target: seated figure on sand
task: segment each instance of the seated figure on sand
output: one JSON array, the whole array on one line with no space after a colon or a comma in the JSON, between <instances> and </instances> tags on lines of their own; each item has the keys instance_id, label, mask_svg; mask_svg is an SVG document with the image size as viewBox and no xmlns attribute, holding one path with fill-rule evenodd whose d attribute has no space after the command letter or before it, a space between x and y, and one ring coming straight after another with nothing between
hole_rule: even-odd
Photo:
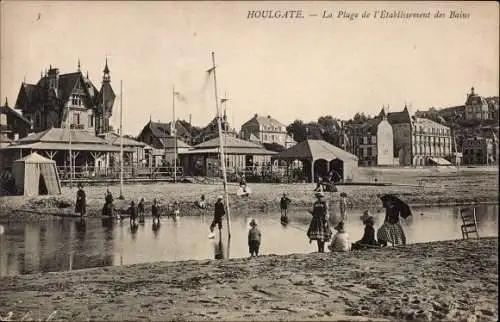
<instances>
[{"instance_id":1,"label":"seated figure on sand","mask_svg":"<svg viewBox=\"0 0 500 322\"><path fill-rule=\"evenodd\" d=\"M365 226L364 231L363 237L352 245L352 250L368 249L376 247L380 247L375 238L374 219L370 214L367 209L360 218Z\"/></svg>"},{"instance_id":2,"label":"seated figure on sand","mask_svg":"<svg viewBox=\"0 0 500 322\"><path fill-rule=\"evenodd\" d=\"M344 223L340 222L333 228L338 231L337 232L334 236L332 241L330 245L327 247L333 252L347 252L351 250L351 245L350 238L346 231L344 229Z\"/></svg>"}]
</instances>

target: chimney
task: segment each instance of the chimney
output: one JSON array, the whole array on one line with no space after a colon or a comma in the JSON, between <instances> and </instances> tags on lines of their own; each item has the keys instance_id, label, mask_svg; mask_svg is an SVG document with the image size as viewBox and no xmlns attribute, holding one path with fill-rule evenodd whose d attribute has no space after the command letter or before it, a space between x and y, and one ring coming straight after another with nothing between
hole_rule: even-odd
<instances>
[{"instance_id":1,"label":"chimney","mask_svg":"<svg viewBox=\"0 0 500 322\"><path fill-rule=\"evenodd\" d=\"M58 88L58 84L59 72L58 68L52 68L52 64L48 72L49 82L49 88Z\"/></svg>"},{"instance_id":2,"label":"chimney","mask_svg":"<svg viewBox=\"0 0 500 322\"><path fill-rule=\"evenodd\" d=\"M254 117L257 118L258 116L257 112L256 114L255 112Z\"/></svg>"},{"instance_id":3,"label":"chimney","mask_svg":"<svg viewBox=\"0 0 500 322\"><path fill-rule=\"evenodd\" d=\"M269 114L267 117L269 120L271 118Z\"/></svg>"}]
</instances>

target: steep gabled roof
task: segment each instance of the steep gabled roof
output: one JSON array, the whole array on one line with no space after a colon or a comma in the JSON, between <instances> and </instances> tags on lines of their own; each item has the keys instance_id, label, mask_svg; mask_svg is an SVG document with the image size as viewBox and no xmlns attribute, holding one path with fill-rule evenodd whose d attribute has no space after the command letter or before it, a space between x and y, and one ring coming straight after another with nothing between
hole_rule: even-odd
<instances>
[{"instance_id":1,"label":"steep gabled roof","mask_svg":"<svg viewBox=\"0 0 500 322\"><path fill-rule=\"evenodd\" d=\"M323 140L305 140L286 150L278 154L278 157L282 159L301 159L314 160L323 159L329 161L336 159L340 159L344 161L348 160L353 161L358 161L356 156L333 145Z\"/></svg>"},{"instance_id":2,"label":"steep gabled roof","mask_svg":"<svg viewBox=\"0 0 500 322\"><path fill-rule=\"evenodd\" d=\"M387 118L390 124L402 124L406 123L410 124L411 122L411 118L408 110L406 106L405 107L402 112L395 112L389 113L387 114Z\"/></svg>"},{"instance_id":3,"label":"steep gabled roof","mask_svg":"<svg viewBox=\"0 0 500 322\"><path fill-rule=\"evenodd\" d=\"M223 134L223 143L224 147L233 148L259 148L263 149L262 145L230 136ZM220 139L218 135L217 137L194 146L193 149L212 148L218 148L220 145Z\"/></svg>"},{"instance_id":4,"label":"steep gabled roof","mask_svg":"<svg viewBox=\"0 0 500 322\"><path fill-rule=\"evenodd\" d=\"M171 135L170 130L171 132L171 122L167 123L154 122L150 121L146 126L145 128L149 126L153 135L154 136L158 138L163 138L170 137ZM189 132L180 122L176 122L176 126L177 132L179 136L189 136Z\"/></svg>"},{"instance_id":5,"label":"steep gabled roof","mask_svg":"<svg viewBox=\"0 0 500 322\"><path fill-rule=\"evenodd\" d=\"M243 124L242 127L253 124L263 125L270 126L268 125L275 126L279 126L281 127L286 126L269 115L267 117L263 116L259 116L258 114L255 114L251 119Z\"/></svg>"},{"instance_id":6,"label":"steep gabled roof","mask_svg":"<svg viewBox=\"0 0 500 322\"><path fill-rule=\"evenodd\" d=\"M28 126L32 125L31 124L31 122L26 118L18 111L11 107L7 105L3 105L5 106L0 106L0 113L2 113L8 115L12 115L23 122Z\"/></svg>"}]
</instances>

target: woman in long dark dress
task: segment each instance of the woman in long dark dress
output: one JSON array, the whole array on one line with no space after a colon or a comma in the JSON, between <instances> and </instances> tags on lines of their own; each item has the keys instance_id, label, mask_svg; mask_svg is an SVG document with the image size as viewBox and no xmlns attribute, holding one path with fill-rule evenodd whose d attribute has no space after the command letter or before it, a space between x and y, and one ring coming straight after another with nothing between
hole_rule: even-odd
<instances>
[{"instance_id":1,"label":"woman in long dark dress","mask_svg":"<svg viewBox=\"0 0 500 322\"><path fill-rule=\"evenodd\" d=\"M86 195L84 189L83 191L83 186L80 182L78 185L78 190L76 194L76 196L75 213L80 214L81 218L85 215L86 211Z\"/></svg>"},{"instance_id":2,"label":"woman in long dark dress","mask_svg":"<svg viewBox=\"0 0 500 322\"><path fill-rule=\"evenodd\" d=\"M363 237L358 241L353 244L351 250L357 250L370 248L377 247L378 244L375 238L374 219L366 210L363 215L360 219L362 220L364 225L365 225Z\"/></svg>"},{"instance_id":3,"label":"woman in long dark dress","mask_svg":"<svg viewBox=\"0 0 500 322\"><path fill-rule=\"evenodd\" d=\"M308 238L309 236L310 242L316 239L318 247L318 252L324 252L324 247L325 243L331 239L332 233L327 219L328 209L328 205L326 201L322 192L316 192L315 196L318 199L314 202L312 211L310 211L313 217L310 224L307 233Z\"/></svg>"},{"instance_id":4,"label":"woman in long dark dress","mask_svg":"<svg viewBox=\"0 0 500 322\"><path fill-rule=\"evenodd\" d=\"M102 215L105 217L113 217L114 206L113 205L113 197L110 191L108 190L107 190L105 198L105 204L102 210Z\"/></svg>"},{"instance_id":5,"label":"woman in long dark dress","mask_svg":"<svg viewBox=\"0 0 500 322\"><path fill-rule=\"evenodd\" d=\"M386 214L384 222L377 232L377 238L379 242L382 246L387 246L389 242L394 246L399 244L406 245L406 237L402 227L399 222L400 211L390 200L383 203L386 210Z\"/></svg>"}]
</instances>

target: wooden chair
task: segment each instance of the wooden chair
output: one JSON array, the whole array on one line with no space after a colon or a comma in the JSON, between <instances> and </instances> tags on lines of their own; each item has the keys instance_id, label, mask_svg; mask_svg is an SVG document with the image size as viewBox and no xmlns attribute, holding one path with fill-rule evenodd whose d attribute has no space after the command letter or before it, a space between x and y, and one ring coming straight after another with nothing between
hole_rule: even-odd
<instances>
[{"instance_id":1,"label":"wooden chair","mask_svg":"<svg viewBox=\"0 0 500 322\"><path fill-rule=\"evenodd\" d=\"M463 223L461 226L461 230L463 239L467 239L469 238L469 234L475 234L477 239L479 237L476 216L476 209L472 207L472 212L470 208L464 208L466 209L461 209L460 212Z\"/></svg>"}]
</instances>

